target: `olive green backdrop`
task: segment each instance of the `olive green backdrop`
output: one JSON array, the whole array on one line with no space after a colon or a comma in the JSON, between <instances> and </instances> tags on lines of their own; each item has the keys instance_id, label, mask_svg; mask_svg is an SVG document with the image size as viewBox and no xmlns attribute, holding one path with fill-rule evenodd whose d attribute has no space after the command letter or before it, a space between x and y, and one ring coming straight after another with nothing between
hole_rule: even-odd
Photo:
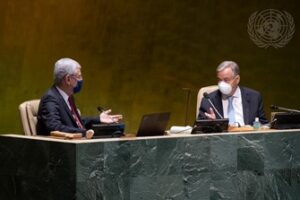
<instances>
[{"instance_id":1,"label":"olive green backdrop","mask_svg":"<svg viewBox=\"0 0 300 200\"><path fill-rule=\"evenodd\" d=\"M61 1L55 0L43 1L39 0L2 0L0 4L0 106L0 133L22 133L19 115L18 106L22 101L38 98L51 86L53 65L56 60L62 57L72 57L81 63L84 77L84 87L82 92L76 96L77 103L84 115L97 115L96 106L111 107L114 112L123 113L128 133L137 129L142 114L161 111L172 111L172 116L169 125L185 125L186 93L182 88L191 88L191 100L189 104L189 124L193 123L195 116L196 93L200 87L216 83L215 68L222 60L235 60L241 67L242 84L261 91L263 95L267 114L271 113L268 105L273 104L294 108L300 108L299 97L299 88L300 60L298 26L300 1L259 0L245 1L240 0L228 1L206 0L68 0ZM247 26L250 15L254 12L270 8L287 11L293 16L296 26L296 31L292 40L283 48L276 49L271 47L266 49L257 47L248 36Z\"/></svg>"}]
</instances>

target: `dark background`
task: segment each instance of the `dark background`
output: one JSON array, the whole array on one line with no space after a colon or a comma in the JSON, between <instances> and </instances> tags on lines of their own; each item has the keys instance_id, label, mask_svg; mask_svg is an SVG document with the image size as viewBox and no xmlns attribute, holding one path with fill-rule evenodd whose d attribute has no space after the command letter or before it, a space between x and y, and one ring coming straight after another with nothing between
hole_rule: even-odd
<instances>
[{"instance_id":1,"label":"dark background","mask_svg":"<svg viewBox=\"0 0 300 200\"><path fill-rule=\"evenodd\" d=\"M22 133L18 108L19 104L26 100L40 98L52 84L53 63L61 57L70 57L81 63L84 80L83 91L76 96L77 104L84 115L98 115L96 108L99 105L112 109L115 113L123 113L128 132L135 132L144 113L163 111L172 111L172 116L169 125L185 125L186 93L182 88L192 88L188 124L192 124L195 118L196 94L199 88L208 85L216 84L215 67L224 60L235 60L241 67L241 84L259 90L263 96L267 115L270 115L269 105L274 104L299 109L299 56L299 34L297 30L299 18L299 1L258 0L246 1L238 0L228 1L206 0L68 0L61 1L55 0L42 1L38 0L6 0L0 2L0 102L1 106L0 117L0 133ZM271 8L289 12L294 18L296 31L291 41L284 48L258 48L250 38L247 31L248 20L252 13Z\"/></svg>"}]
</instances>

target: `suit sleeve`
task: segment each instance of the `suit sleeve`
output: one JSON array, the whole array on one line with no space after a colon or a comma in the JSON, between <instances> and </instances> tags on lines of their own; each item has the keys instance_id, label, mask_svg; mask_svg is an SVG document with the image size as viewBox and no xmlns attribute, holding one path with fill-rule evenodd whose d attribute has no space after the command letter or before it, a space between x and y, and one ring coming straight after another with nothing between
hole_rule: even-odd
<instances>
[{"instance_id":1,"label":"suit sleeve","mask_svg":"<svg viewBox=\"0 0 300 200\"><path fill-rule=\"evenodd\" d=\"M61 110L62 108L57 99L57 98L54 97L50 95L48 95L42 100L40 109L41 111L39 116L39 120L41 120L44 126L48 133L52 131L59 131L73 133L81 133L85 134L86 130L78 128L71 126L65 125L67 120L68 115L63 115Z\"/></svg>"},{"instance_id":2,"label":"suit sleeve","mask_svg":"<svg viewBox=\"0 0 300 200\"><path fill-rule=\"evenodd\" d=\"M260 122L263 124L267 124L268 122L268 121L265 115L263 104L263 100L261 95L259 94L258 100L259 100L258 110L258 114Z\"/></svg>"},{"instance_id":3,"label":"suit sleeve","mask_svg":"<svg viewBox=\"0 0 300 200\"><path fill-rule=\"evenodd\" d=\"M97 117L81 117L82 120L86 128L86 129L90 129L92 128L92 124L98 124L102 122L100 122L100 118L99 116Z\"/></svg>"}]
</instances>

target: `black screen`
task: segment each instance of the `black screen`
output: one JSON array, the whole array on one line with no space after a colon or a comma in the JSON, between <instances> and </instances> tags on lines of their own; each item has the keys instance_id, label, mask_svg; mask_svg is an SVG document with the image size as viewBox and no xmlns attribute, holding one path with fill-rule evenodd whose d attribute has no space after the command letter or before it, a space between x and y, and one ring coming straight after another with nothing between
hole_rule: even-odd
<instances>
[{"instance_id":1,"label":"black screen","mask_svg":"<svg viewBox=\"0 0 300 200\"><path fill-rule=\"evenodd\" d=\"M210 120L212 119L208 119L206 120L196 120L194 124L194 127L192 131L192 134L205 133L214 133L223 132L227 132L228 126L228 119L218 119Z\"/></svg>"}]
</instances>

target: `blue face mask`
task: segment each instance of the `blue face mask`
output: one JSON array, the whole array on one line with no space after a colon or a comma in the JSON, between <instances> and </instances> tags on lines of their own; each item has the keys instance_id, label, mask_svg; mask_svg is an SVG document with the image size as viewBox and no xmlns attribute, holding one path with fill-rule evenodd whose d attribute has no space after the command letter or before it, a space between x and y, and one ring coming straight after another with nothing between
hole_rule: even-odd
<instances>
[{"instance_id":1,"label":"blue face mask","mask_svg":"<svg viewBox=\"0 0 300 200\"><path fill-rule=\"evenodd\" d=\"M73 88L73 92L76 93L80 92L81 89L83 84L83 80L77 80L77 84L75 88Z\"/></svg>"}]
</instances>

